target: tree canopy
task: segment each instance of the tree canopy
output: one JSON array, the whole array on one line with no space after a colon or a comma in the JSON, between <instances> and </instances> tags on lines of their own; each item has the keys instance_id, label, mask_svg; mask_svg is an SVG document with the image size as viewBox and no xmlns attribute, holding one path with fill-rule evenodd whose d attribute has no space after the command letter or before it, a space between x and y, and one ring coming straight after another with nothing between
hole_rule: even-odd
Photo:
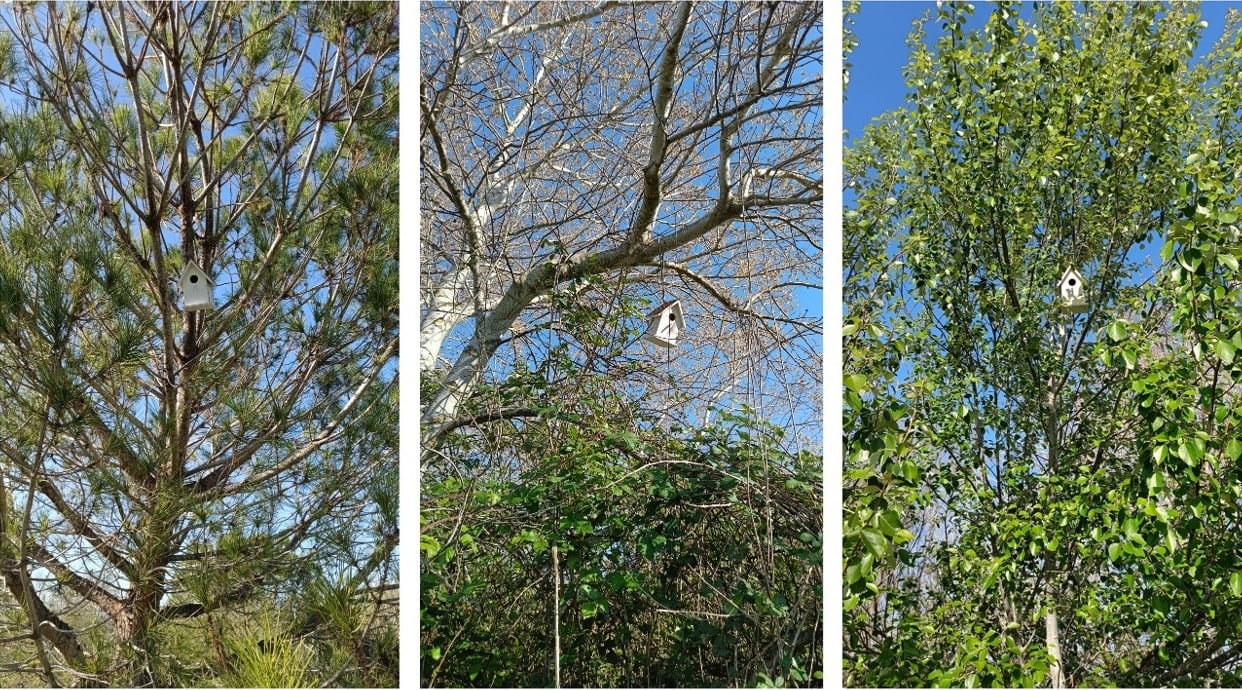
<instances>
[{"instance_id":1,"label":"tree canopy","mask_svg":"<svg viewBox=\"0 0 1242 690\"><path fill-rule=\"evenodd\" d=\"M1238 190L1242 41L1236 12L1207 49L1200 49L1205 27L1193 4L990 4L981 28L966 29L971 6L949 3L914 24L906 70L907 106L876 119L845 150L844 496L843 647L848 685L1189 686L1239 683L1242 625L1242 557L1236 548L1242 478L1238 383L1242 329L1239 270ZM1084 277L1088 307L1082 314L1063 308L1057 282L1070 266Z\"/></svg>"}]
</instances>

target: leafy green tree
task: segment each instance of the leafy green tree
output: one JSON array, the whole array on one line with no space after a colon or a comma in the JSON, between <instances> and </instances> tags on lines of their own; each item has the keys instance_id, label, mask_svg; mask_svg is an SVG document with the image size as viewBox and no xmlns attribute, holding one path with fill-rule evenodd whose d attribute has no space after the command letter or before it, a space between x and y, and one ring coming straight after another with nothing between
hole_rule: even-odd
<instances>
[{"instance_id":1,"label":"leafy green tree","mask_svg":"<svg viewBox=\"0 0 1242 690\"><path fill-rule=\"evenodd\" d=\"M1236 676L1242 568L1231 533L1237 521L1234 357L1238 348L1236 252L1237 22L1234 16L1206 60L1190 65L1203 28L1194 5L1037 5L1026 10L1006 3L992 6L981 29L967 30L970 6L949 4L913 28L907 70L908 106L876 120L846 152L845 490L844 645L847 683L870 685L1148 685L1230 683ZM1056 300L1057 281L1069 265L1085 275L1090 308L1080 315L1066 310Z\"/></svg>"},{"instance_id":2,"label":"leafy green tree","mask_svg":"<svg viewBox=\"0 0 1242 690\"><path fill-rule=\"evenodd\" d=\"M0 578L23 607L26 620L3 636L33 632L41 683L171 684L183 668L203 663L165 645L179 626L193 625L203 639L221 634L222 620L256 602L299 604L309 583L326 580L349 592L375 592L396 579L397 529L396 5L392 2L327 5L130 3L12 5L0 11L0 207L0 398ZM214 310L185 311L177 277L192 260L211 278ZM110 635L101 640L90 633L101 621Z\"/></svg>"},{"instance_id":3,"label":"leafy green tree","mask_svg":"<svg viewBox=\"0 0 1242 690\"><path fill-rule=\"evenodd\" d=\"M535 686L559 683L574 686L678 687L687 685L750 686L768 677L795 686L821 685L822 583L819 457L806 452L791 456L781 450L781 431L748 415L723 414L718 422L694 431L636 424L632 411L619 422L606 422L617 409L587 407L571 415L551 412L523 424L520 447L473 451L479 455L512 454L526 469L503 475L485 473L424 481L420 626L425 686Z\"/></svg>"}]
</instances>

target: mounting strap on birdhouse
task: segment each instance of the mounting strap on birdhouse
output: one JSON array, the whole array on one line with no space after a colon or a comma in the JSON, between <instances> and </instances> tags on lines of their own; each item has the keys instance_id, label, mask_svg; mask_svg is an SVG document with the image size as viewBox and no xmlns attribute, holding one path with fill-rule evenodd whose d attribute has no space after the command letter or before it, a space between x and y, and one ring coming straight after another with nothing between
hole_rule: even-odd
<instances>
[{"instance_id":1,"label":"mounting strap on birdhouse","mask_svg":"<svg viewBox=\"0 0 1242 690\"><path fill-rule=\"evenodd\" d=\"M680 336L685 326L682 308L679 300L673 299L658 306L648 314L648 328L642 339L664 347L675 347Z\"/></svg>"}]
</instances>

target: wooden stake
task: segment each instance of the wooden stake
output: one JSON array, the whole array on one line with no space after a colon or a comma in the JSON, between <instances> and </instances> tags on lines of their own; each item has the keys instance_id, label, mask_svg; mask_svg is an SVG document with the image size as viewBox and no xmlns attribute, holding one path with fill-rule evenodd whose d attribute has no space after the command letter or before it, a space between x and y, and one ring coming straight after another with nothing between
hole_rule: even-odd
<instances>
[{"instance_id":1,"label":"wooden stake","mask_svg":"<svg viewBox=\"0 0 1242 690\"><path fill-rule=\"evenodd\" d=\"M555 688L561 688L560 651L559 624L559 561L557 544L552 544L552 553L554 584L554 659L555 668L554 672Z\"/></svg>"}]
</instances>

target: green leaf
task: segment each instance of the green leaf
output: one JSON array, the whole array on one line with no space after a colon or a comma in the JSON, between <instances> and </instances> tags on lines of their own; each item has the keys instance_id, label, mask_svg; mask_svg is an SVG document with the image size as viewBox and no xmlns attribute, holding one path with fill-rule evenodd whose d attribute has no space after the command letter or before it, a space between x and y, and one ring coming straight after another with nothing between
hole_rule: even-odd
<instances>
[{"instance_id":1,"label":"green leaf","mask_svg":"<svg viewBox=\"0 0 1242 690\"><path fill-rule=\"evenodd\" d=\"M844 583L847 587L852 585L862 578L860 564L854 564L846 566L844 574Z\"/></svg>"},{"instance_id":2,"label":"green leaf","mask_svg":"<svg viewBox=\"0 0 1242 690\"><path fill-rule=\"evenodd\" d=\"M1173 516L1172 512L1167 508L1157 505L1156 506L1153 501L1154 511L1159 522L1163 524L1168 524Z\"/></svg>"},{"instance_id":3,"label":"green leaf","mask_svg":"<svg viewBox=\"0 0 1242 690\"><path fill-rule=\"evenodd\" d=\"M865 528L861 532L863 538L869 550L876 560L881 560L886 556L888 548L888 541L881 532L871 528Z\"/></svg>"},{"instance_id":4,"label":"green leaf","mask_svg":"<svg viewBox=\"0 0 1242 690\"><path fill-rule=\"evenodd\" d=\"M1165 485L1164 476L1164 472L1158 469L1157 469L1146 478L1146 484L1149 494L1154 494L1159 492Z\"/></svg>"},{"instance_id":5,"label":"green leaf","mask_svg":"<svg viewBox=\"0 0 1242 690\"><path fill-rule=\"evenodd\" d=\"M875 560L875 558L872 553L868 552L863 554L858 563L860 578L865 580L870 578L873 572Z\"/></svg>"},{"instance_id":6,"label":"green leaf","mask_svg":"<svg viewBox=\"0 0 1242 690\"><path fill-rule=\"evenodd\" d=\"M1234 360L1236 349L1230 341L1221 339L1215 341L1213 348L1216 353L1223 363L1227 366L1232 364Z\"/></svg>"},{"instance_id":7,"label":"green leaf","mask_svg":"<svg viewBox=\"0 0 1242 690\"><path fill-rule=\"evenodd\" d=\"M844 384L849 391L860 392L866 389L866 377L861 374L853 374L844 376Z\"/></svg>"},{"instance_id":8,"label":"green leaf","mask_svg":"<svg viewBox=\"0 0 1242 690\"><path fill-rule=\"evenodd\" d=\"M1121 543L1114 542L1109 545L1107 549L1108 557L1111 562L1116 562L1119 558L1123 548Z\"/></svg>"},{"instance_id":9,"label":"green leaf","mask_svg":"<svg viewBox=\"0 0 1242 690\"><path fill-rule=\"evenodd\" d=\"M1107 328L1108 337L1114 341L1120 341L1126 338L1127 332L1126 324L1121 321L1115 321Z\"/></svg>"},{"instance_id":10,"label":"green leaf","mask_svg":"<svg viewBox=\"0 0 1242 690\"><path fill-rule=\"evenodd\" d=\"M1242 441L1235 438L1231 438L1227 441L1226 448L1226 452L1228 460L1235 461L1242 457Z\"/></svg>"},{"instance_id":11,"label":"green leaf","mask_svg":"<svg viewBox=\"0 0 1242 690\"><path fill-rule=\"evenodd\" d=\"M847 391L844 397L846 407L855 410L860 410L863 406L863 402L857 393L853 391Z\"/></svg>"},{"instance_id":12,"label":"green leaf","mask_svg":"<svg viewBox=\"0 0 1242 690\"><path fill-rule=\"evenodd\" d=\"M1236 571L1230 575L1229 586L1230 593L1235 597L1242 597L1242 572Z\"/></svg>"},{"instance_id":13,"label":"green leaf","mask_svg":"<svg viewBox=\"0 0 1242 690\"><path fill-rule=\"evenodd\" d=\"M879 516L877 525L882 533L887 537L893 537L902 527L899 514L894 510L888 510Z\"/></svg>"},{"instance_id":14,"label":"green leaf","mask_svg":"<svg viewBox=\"0 0 1242 690\"><path fill-rule=\"evenodd\" d=\"M440 543L433 537L429 535L421 535L420 540L420 550L426 553L426 558L433 558L440 549Z\"/></svg>"},{"instance_id":15,"label":"green leaf","mask_svg":"<svg viewBox=\"0 0 1242 690\"><path fill-rule=\"evenodd\" d=\"M1165 458L1169 455L1169 447L1163 445L1162 443L1161 446L1157 446L1151 450L1151 460L1152 458L1157 465L1164 463Z\"/></svg>"},{"instance_id":16,"label":"green leaf","mask_svg":"<svg viewBox=\"0 0 1242 690\"><path fill-rule=\"evenodd\" d=\"M1217 262L1233 271L1237 271L1239 267L1239 263L1237 258L1233 254L1222 253L1217 255Z\"/></svg>"},{"instance_id":17,"label":"green leaf","mask_svg":"<svg viewBox=\"0 0 1242 690\"><path fill-rule=\"evenodd\" d=\"M1167 616L1170 609L1170 601L1167 597L1157 596L1152 599L1152 606L1155 611L1161 614L1162 617Z\"/></svg>"},{"instance_id":18,"label":"green leaf","mask_svg":"<svg viewBox=\"0 0 1242 690\"><path fill-rule=\"evenodd\" d=\"M1207 450L1206 441L1202 438L1195 436L1188 439L1188 446L1190 450L1190 454L1193 462L1199 462L1206 454Z\"/></svg>"}]
</instances>

